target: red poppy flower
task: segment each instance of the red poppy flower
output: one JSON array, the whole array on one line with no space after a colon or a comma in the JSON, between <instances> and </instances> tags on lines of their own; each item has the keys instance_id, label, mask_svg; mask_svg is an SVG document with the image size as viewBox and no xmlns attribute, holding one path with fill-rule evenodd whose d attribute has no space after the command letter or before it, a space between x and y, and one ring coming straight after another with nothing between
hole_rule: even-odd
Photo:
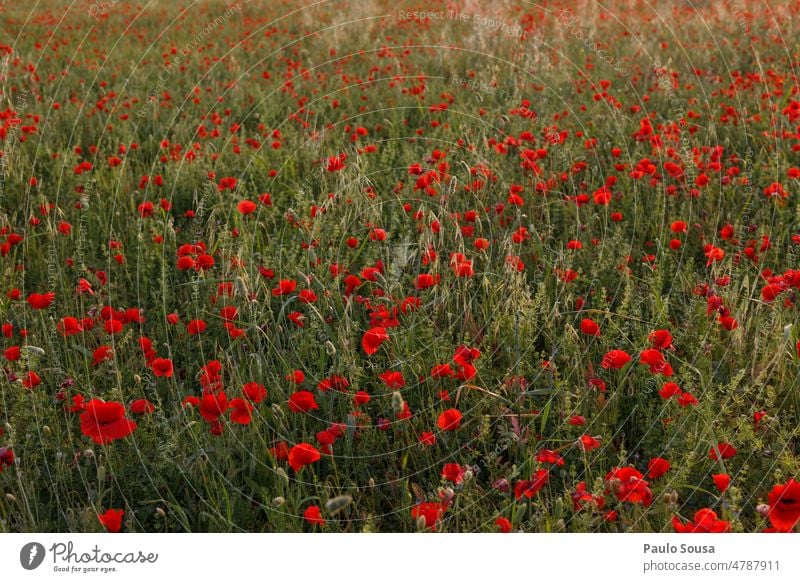
<instances>
[{"instance_id":1,"label":"red poppy flower","mask_svg":"<svg viewBox=\"0 0 800 582\"><path fill-rule=\"evenodd\" d=\"M679 396L683 393L680 388L676 383L672 382L666 382L659 391L659 394L662 399L667 400L675 396Z\"/></svg>"},{"instance_id":2,"label":"red poppy flower","mask_svg":"<svg viewBox=\"0 0 800 582\"><path fill-rule=\"evenodd\" d=\"M50 306L53 302L55 298L55 292L47 292L43 294L37 293L33 293L28 296L27 301L31 308L36 309L44 309Z\"/></svg>"},{"instance_id":3,"label":"red poppy flower","mask_svg":"<svg viewBox=\"0 0 800 582\"><path fill-rule=\"evenodd\" d=\"M244 383L242 391L245 398L257 404L263 401L267 396L267 390L263 385L255 382L249 382L245 384Z\"/></svg>"},{"instance_id":4,"label":"red poppy flower","mask_svg":"<svg viewBox=\"0 0 800 582\"><path fill-rule=\"evenodd\" d=\"M173 364L170 359L162 358L155 358L151 364L151 368L153 372L156 377L172 377L173 373Z\"/></svg>"},{"instance_id":5,"label":"red poppy flower","mask_svg":"<svg viewBox=\"0 0 800 582\"><path fill-rule=\"evenodd\" d=\"M0 447L0 474L7 467L11 467L14 462L14 455L13 451L9 448L5 447Z\"/></svg>"},{"instance_id":6,"label":"red poppy flower","mask_svg":"<svg viewBox=\"0 0 800 582\"><path fill-rule=\"evenodd\" d=\"M671 367L665 360L661 351L652 348L642 351L640 354L640 363L650 366L651 373L660 374L667 376L671 376L673 372Z\"/></svg>"},{"instance_id":7,"label":"red poppy flower","mask_svg":"<svg viewBox=\"0 0 800 582\"><path fill-rule=\"evenodd\" d=\"M713 460L717 460L720 456L723 459L727 459L731 458L736 455L737 449L728 443L719 442L716 448L712 446L709 453L709 458ZM719 449L719 457L718 458L717 449Z\"/></svg>"},{"instance_id":8,"label":"red poppy flower","mask_svg":"<svg viewBox=\"0 0 800 582\"><path fill-rule=\"evenodd\" d=\"M423 290L431 287L437 284L437 279L434 275L426 273L418 275L415 284L415 288L419 290Z\"/></svg>"},{"instance_id":9,"label":"red poppy flower","mask_svg":"<svg viewBox=\"0 0 800 582\"><path fill-rule=\"evenodd\" d=\"M276 297L280 296L287 295L294 292L297 286L297 282L293 280L283 279L279 281L277 286L271 290L272 295Z\"/></svg>"},{"instance_id":10,"label":"red poppy flower","mask_svg":"<svg viewBox=\"0 0 800 582\"><path fill-rule=\"evenodd\" d=\"M791 478L786 484L778 484L773 487L768 496L768 501L769 509L767 514L771 523L777 530L785 532L791 531L797 524L800 520L800 484Z\"/></svg>"},{"instance_id":11,"label":"red poppy flower","mask_svg":"<svg viewBox=\"0 0 800 582\"><path fill-rule=\"evenodd\" d=\"M393 390L404 387L406 383L402 373L398 371L388 371L388 370L379 375L379 377L385 384L390 390Z\"/></svg>"},{"instance_id":12,"label":"red poppy flower","mask_svg":"<svg viewBox=\"0 0 800 582\"><path fill-rule=\"evenodd\" d=\"M93 398L86 406L80 417L82 435L89 437L97 444L108 444L114 440L123 438L129 435L136 429L137 425L125 417L125 408L121 403L113 402L105 402Z\"/></svg>"},{"instance_id":13,"label":"red poppy flower","mask_svg":"<svg viewBox=\"0 0 800 582\"><path fill-rule=\"evenodd\" d=\"M334 374L320 381L317 385L317 387L320 391L325 392L332 389L341 392L347 392L347 388L351 385L348 379L342 376Z\"/></svg>"},{"instance_id":14,"label":"red poppy flower","mask_svg":"<svg viewBox=\"0 0 800 582\"><path fill-rule=\"evenodd\" d=\"M80 333L83 331L83 327L78 319L70 316L61 319L56 327L59 332L66 337Z\"/></svg>"},{"instance_id":15,"label":"red poppy flower","mask_svg":"<svg viewBox=\"0 0 800 582\"><path fill-rule=\"evenodd\" d=\"M103 345L97 348L93 353L93 359L92 363L95 367L104 361L113 359L113 351L111 347Z\"/></svg>"},{"instance_id":16,"label":"red poppy flower","mask_svg":"<svg viewBox=\"0 0 800 582\"><path fill-rule=\"evenodd\" d=\"M648 338L654 348L664 350L673 348L672 342L673 340L671 333L667 330L657 330L651 333Z\"/></svg>"},{"instance_id":17,"label":"red poppy flower","mask_svg":"<svg viewBox=\"0 0 800 582\"><path fill-rule=\"evenodd\" d=\"M712 479L714 483L717 490L721 493L725 492L729 486L731 479L730 475L722 473L724 474L713 474Z\"/></svg>"},{"instance_id":18,"label":"red poppy flower","mask_svg":"<svg viewBox=\"0 0 800 582\"><path fill-rule=\"evenodd\" d=\"M305 373L301 370L293 370L291 373L285 376L286 380L297 385L302 384L305 380Z\"/></svg>"},{"instance_id":19,"label":"red poppy flower","mask_svg":"<svg viewBox=\"0 0 800 582\"><path fill-rule=\"evenodd\" d=\"M362 335L361 345L364 351L368 355L373 355L379 348L383 342L389 339L389 336L384 327L373 327Z\"/></svg>"},{"instance_id":20,"label":"red poppy flower","mask_svg":"<svg viewBox=\"0 0 800 582\"><path fill-rule=\"evenodd\" d=\"M118 509L108 509L102 514L98 515L99 522L104 526L109 533L117 533L121 531L122 524L122 520L124 516L124 510Z\"/></svg>"},{"instance_id":21,"label":"red poppy flower","mask_svg":"<svg viewBox=\"0 0 800 582\"><path fill-rule=\"evenodd\" d=\"M199 410L202 417L208 422L216 422L222 414L227 411L229 405L225 392L221 391L216 393L207 393L199 400Z\"/></svg>"},{"instance_id":22,"label":"red poppy flower","mask_svg":"<svg viewBox=\"0 0 800 582\"><path fill-rule=\"evenodd\" d=\"M241 214L246 216L256 211L257 205L253 201L249 200L242 200L237 204L237 209Z\"/></svg>"},{"instance_id":23,"label":"red poppy flower","mask_svg":"<svg viewBox=\"0 0 800 582\"><path fill-rule=\"evenodd\" d=\"M580 327L581 331L586 335L597 336L598 338L601 334L599 325L594 321L588 318L584 318L581 322Z\"/></svg>"},{"instance_id":24,"label":"red poppy flower","mask_svg":"<svg viewBox=\"0 0 800 582\"><path fill-rule=\"evenodd\" d=\"M584 451L590 451L598 448L601 444L599 440L595 438L588 435L582 435L579 440Z\"/></svg>"},{"instance_id":25,"label":"red poppy flower","mask_svg":"<svg viewBox=\"0 0 800 582\"><path fill-rule=\"evenodd\" d=\"M231 421L239 424L246 425L252 421L252 413L253 407L247 400L240 398L234 398L229 402L230 416Z\"/></svg>"},{"instance_id":26,"label":"red poppy flower","mask_svg":"<svg viewBox=\"0 0 800 582\"><path fill-rule=\"evenodd\" d=\"M648 464L648 469L647 476L653 479L657 479L661 477L668 472L670 468L670 464L667 460L657 457L650 460Z\"/></svg>"},{"instance_id":27,"label":"red poppy flower","mask_svg":"<svg viewBox=\"0 0 800 582\"><path fill-rule=\"evenodd\" d=\"M38 374L34 371L29 371L24 377L22 383L25 388L29 389L33 389L41 383L41 380Z\"/></svg>"},{"instance_id":28,"label":"red poppy flower","mask_svg":"<svg viewBox=\"0 0 800 582\"><path fill-rule=\"evenodd\" d=\"M514 490L516 500L522 497L531 498L538 493L549 480L549 472L544 469L539 469L531 478L531 480L522 480L516 483Z\"/></svg>"},{"instance_id":29,"label":"red poppy flower","mask_svg":"<svg viewBox=\"0 0 800 582\"><path fill-rule=\"evenodd\" d=\"M219 180L218 186L218 191L232 190L236 188L237 183L237 179L234 177L224 177Z\"/></svg>"},{"instance_id":30,"label":"red poppy flower","mask_svg":"<svg viewBox=\"0 0 800 582\"><path fill-rule=\"evenodd\" d=\"M604 369L620 369L631 360L631 356L622 350L616 349L608 352L603 357L601 365Z\"/></svg>"},{"instance_id":31,"label":"red poppy flower","mask_svg":"<svg viewBox=\"0 0 800 582\"><path fill-rule=\"evenodd\" d=\"M716 533L729 532L731 528L730 522L719 520L716 513L710 509L705 508L697 511L694 516L694 520L684 523L677 516L673 516L672 523L674 530L678 533Z\"/></svg>"},{"instance_id":32,"label":"red poppy flower","mask_svg":"<svg viewBox=\"0 0 800 582\"><path fill-rule=\"evenodd\" d=\"M593 503L599 509L603 509L605 506L605 498L601 495L595 495L586 490L586 485L583 480L576 485L575 491L571 493L574 511L579 511L583 509L587 503Z\"/></svg>"},{"instance_id":33,"label":"red poppy flower","mask_svg":"<svg viewBox=\"0 0 800 582\"><path fill-rule=\"evenodd\" d=\"M564 466L565 462L564 458L557 452L548 449L544 449L537 454L536 459L538 462L557 466Z\"/></svg>"},{"instance_id":34,"label":"red poppy flower","mask_svg":"<svg viewBox=\"0 0 800 582\"><path fill-rule=\"evenodd\" d=\"M429 446L433 446L436 442L436 437L434 433L429 431L425 431L420 434L418 441L424 445Z\"/></svg>"},{"instance_id":35,"label":"red poppy flower","mask_svg":"<svg viewBox=\"0 0 800 582\"><path fill-rule=\"evenodd\" d=\"M456 374L452 369L449 363L446 364L436 365L432 367L431 371L430 376L433 379L448 378L452 377Z\"/></svg>"},{"instance_id":36,"label":"red poppy flower","mask_svg":"<svg viewBox=\"0 0 800 582\"><path fill-rule=\"evenodd\" d=\"M463 477L465 473L465 469L461 467L458 463L446 463L442 470L442 477L456 485L457 485L463 482Z\"/></svg>"},{"instance_id":37,"label":"red poppy flower","mask_svg":"<svg viewBox=\"0 0 800 582\"><path fill-rule=\"evenodd\" d=\"M345 161L347 157L347 153L341 153L335 156L331 156L327 159L326 170L329 172L336 172L340 171L346 167Z\"/></svg>"},{"instance_id":38,"label":"red poppy flower","mask_svg":"<svg viewBox=\"0 0 800 582\"><path fill-rule=\"evenodd\" d=\"M643 475L633 467L614 468L606 476L607 489L616 496L619 501L627 502L635 504L641 503L647 506L651 505L653 497L652 492L649 488L649 483L643 479Z\"/></svg>"},{"instance_id":39,"label":"red poppy flower","mask_svg":"<svg viewBox=\"0 0 800 582\"><path fill-rule=\"evenodd\" d=\"M305 521L312 525L317 525L321 527L325 525L325 520L322 516L320 508L315 505L307 507L303 515Z\"/></svg>"},{"instance_id":40,"label":"red poppy flower","mask_svg":"<svg viewBox=\"0 0 800 582\"><path fill-rule=\"evenodd\" d=\"M418 521L422 518L424 521L424 527L430 529L435 528L438 522L442 517L447 508L446 504L434 502L426 502L415 505L411 510L411 517Z\"/></svg>"},{"instance_id":41,"label":"red poppy flower","mask_svg":"<svg viewBox=\"0 0 800 582\"><path fill-rule=\"evenodd\" d=\"M304 467L320 460L321 456L320 452L311 444L303 442L292 447L289 452L288 459L289 464L296 473Z\"/></svg>"},{"instance_id":42,"label":"red poppy flower","mask_svg":"<svg viewBox=\"0 0 800 582\"><path fill-rule=\"evenodd\" d=\"M288 400L288 406L291 411L297 413L308 413L309 411L319 409L319 407L312 392L303 390L293 393Z\"/></svg>"},{"instance_id":43,"label":"red poppy flower","mask_svg":"<svg viewBox=\"0 0 800 582\"><path fill-rule=\"evenodd\" d=\"M460 427L462 419L462 414L456 409L452 408L446 410L440 414L437 420L437 425L441 430L448 431L452 431L457 429Z\"/></svg>"},{"instance_id":44,"label":"red poppy flower","mask_svg":"<svg viewBox=\"0 0 800 582\"><path fill-rule=\"evenodd\" d=\"M500 533L507 533L511 532L512 528L512 524L507 518L503 517L498 517L495 522L495 524L499 529Z\"/></svg>"},{"instance_id":45,"label":"red poppy flower","mask_svg":"<svg viewBox=\"0 0 800 582\"><path fill-rule=\"evenodd\" d=\"M288 459L289 450L288 446L286 442L281 441L274 444L276 445L269 449L270 453L276 460L283 461Z\"/></svg>"},{"instance_id":46,"label":"red poppy flower","mask_svg":"<svg viewBox=\"0 0 800 582\"><path fill-rule=\"evenodd\" d=\"M187 330L190 335L197 335L203 333L207 327L206 323L202 320L191 320L187 326Z\"/></svg>"},{"instance_id":47,"label":"red poppy flower","mask_svg":"<svg viewBox=\"0 0 800 582\"><path fill-rule=\"evenodd\" d=\"M130 409L131 413L139 415L152 414L155 410L155 406L150 402L146 399L137 399L130 404Z\"/></svg>"}]
</instances>

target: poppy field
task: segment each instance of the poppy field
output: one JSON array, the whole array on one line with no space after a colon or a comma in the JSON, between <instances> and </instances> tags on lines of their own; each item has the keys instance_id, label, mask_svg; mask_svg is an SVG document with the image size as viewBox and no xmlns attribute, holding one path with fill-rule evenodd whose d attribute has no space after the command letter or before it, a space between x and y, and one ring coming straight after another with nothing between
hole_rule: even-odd
<instances>
[{"instance_id":1,"label":"poppy field","mask_svg":"<svg viewBox=\"0 0 800 582\"><path fill-rule=\"evenodd\" d=\"M0 362L0 532L793 532L800 528L800 171L799 0L562 2L212 0L152 2L46 1L4 3L0 9Z\"/></svg>"}]
</instances>

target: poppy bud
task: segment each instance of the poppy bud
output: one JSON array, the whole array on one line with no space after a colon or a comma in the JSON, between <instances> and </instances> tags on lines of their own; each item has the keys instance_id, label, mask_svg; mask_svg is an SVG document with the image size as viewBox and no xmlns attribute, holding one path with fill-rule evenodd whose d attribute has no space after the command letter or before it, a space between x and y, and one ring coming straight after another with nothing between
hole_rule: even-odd
<instances>
[{"instance_id":1,"label":"poppy bud","mask_svg":"<svg viewBox=\"0 0 800 582\"><path fill-rule=\"evenodd\" d=\"M138 384L140 384L142 380L141 376L137 375L139 374L134 374L133 378L135 383Z\"/></svg>"},{"instance_id":2,"label":"poppy bud","mask_svg":"<svg viewBox=\"0 0 800 582\"><path fill-rule=\"evenodd\" d=\"M278 417L283 418L284 416L283 412L279 404L275 403L273 403L271 407L273 414Z\"/></svg>"},{"instance_id":3,"label":"poppy bud","mask_svg":"<svg viewBox=\"0 0 800 582\"><path fill-rule=\"evenodd\" d=\"M94 457L94 451L90 449L88 449L83 452L83 456L89 459L93 459Z\"/></svg>"},{"instance_id":4,"label":"poppy bud","mask_svg":"<svg viewBox=\"0 0 800 582\"><path fill-rule=\"evenodd\" d=\"M392 409L395 414L399 414L404 411L404 402L401 393L395 390L392 395Z\"/></svg>"},{"instance_id":5,"label":"poppy bud","mask_svg":"<svg viewBox=\"0 0 800 582\"><path fill-rule=\"evenodd\" d=\"M760 504L756 507L756 511L763 517L765 517L768 515L770 507L766 504Z\"/></svg>"},{"instance_id":6,"label":"poppy bud","mask_svg":"<svg viewBox=\"0 0 800 582\"><path fill-rule=\"evenodd\" d=\"M165 518L166 516L165 512L162 508L158 507L155 509L157 515L161 518Z\"/></svg>"},{"instance_id":7,"label":"poppy bud","mask_svg":"<svg viewBox=\"0 0 800 582\"><path fill-rule=\"evenodd\" d=\"M288 484L289 483L289 479L288 475L283 468L280 467L276 469L276 475L283 480Z\"/></svg>"},{"instance_id":8,"label":"poppy bud","mask_svg":"<svg viewBox=\"0 0 800 582\"><path fill-rule=\"evenodd\" d=\"M424 531L427 529L427 525L426 521L425 516L421 515L416 519L416 526L419 532L420 531Z\"/></svg>"},{"instance_id":9,"label":"poppy bud","mask_svg":"<svg viewBox=\"0 0 800 582\"><path fill-rule=\"evenodd\" d=\"M370 478L368 482L368 486L373 489L376 485L374 478Z\"/></svg>"},{"instance_id":10,"label":"poppy bud","mask_svg":"<svg viewBox=\"0 0 800 582\"><path fill-rule=\"evenodd\" d=\"M564 521L561 517L563 514L564 505L563 507L563 500L560 498L556 498L553 509L553 516L557 518L561 525L562 526L561 531L563 531L565 526Z\"/></svg>"},{"instance_id":11,"label":"poppy bud","mask_svg":"<svg viewBox=\"0 0 800 582\"><path fill-rule=\"evenodd\" d=\"M325 508L327 512L331 515L335 515L344 509L352 503L353 499L350 495L342 495L329 499L325 504Z\"/></svg>"},{"instance_id":12,"label":"poppy bud","mask_svg":"<svg viewBox=\"0 0 800 582\"><path fill-rule=\"evenodd\" d=\"M326 352L329 356L334 356L336 353L336 349L334 345L330 340L326 340L325 344L324 344Z\"/></svg>"},{"instance_id":13,"label":"poppy bud","mask_svg":"<svg viewBox=\"0 0 800 582\"><path fill-rule=\"evenodd\" d=\"M241 277L236 277L234 283L236 288L236 292L243 297L248 297L249 293L244 281Z\"/></svg>"},{"instance_id":14,"label":"poppy bud","mask_svg":"<svg viewBox=\"0 0 800 582\"><path fill-rule=\"evenodd\" d=\"M274 498L272 501L272 505L276 507L279 507L285 503L285 498L279 496L279 497Z\"/></svg>"},{"instance_id":15,"label":"poppy bud","mask_svg":"<svg viewBox=\"0 0 800 582\"><path fill-rule=\"evenodd\" d=\"M474 475L472 470L471 469L467 469L462 476L463 482L467 482L472 479Z\"/></svg>"},{"instance_id":16,"label":"poppy bud","mask_svg":"<svg viewBox=\"0 0 800 582\"><path fill-rule=\"evenodd\" d=\"M447 504L447 503L451 502L455 494L454 490L450 487L446 487L439 493L443 503Z\"/></svg>"},{"instance_id":17,"label":"poppy bud","mask_svg":"<svg viewBox=\"0 0 800 582\"><path fill-rule=\"evenodd\" d=\"M13 494L9 493L6 494L6 499L11 502L15 502L17 501L15 496Z\"/></svg>"},{"instance_id":18,"label":"poppy bud","mask_svg":"<svg viewBox=\"0 0 800 582\"><path fill-rule=\"evenodd\" d=\"M51 434L51 430L49 426L45 425L43 425L42 429L45 434L45 435L49 436Z\"/></svg>"},{"instance_id":19,"label":"poppy bud","mask_svg":"<svg viewBox=\"0 0 800 582\"><path fill-rule=\"evenodd\" d=\"M500 479L495 480L493 484L493 488L504 493L508 493L510 490L510 485L507 479L503 478L498 478Z\"/></svg>"},{"instance_id":20,"label":"poppy bud","mask_svg":"<svg viewBox=\"0 0 800 582\"><path fill-rule=\"evenodd\" d=\"M106 472L106 470L104 465L99 465L97 471L97 481L101 483L105 480Z\"/></svg>"}]
</instances>

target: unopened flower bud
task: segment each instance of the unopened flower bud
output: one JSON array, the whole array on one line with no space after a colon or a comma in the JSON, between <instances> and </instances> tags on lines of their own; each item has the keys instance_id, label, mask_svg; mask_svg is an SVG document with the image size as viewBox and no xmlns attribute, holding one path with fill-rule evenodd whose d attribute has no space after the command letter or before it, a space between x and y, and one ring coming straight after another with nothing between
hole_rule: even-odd
<instances>
[{"instance_id":1,"label":"unopened flower bud","mask_svg":"<svg viewBox=\"0 0 800 582\"><path fill-rule=\"evenodd\" d=\"M288 474L286 473L284 469L280 467L276 469L276 474L279 478L283 480L288 484L289 480Z\"/></svg>"},{"instance_id":2,"label":"unopened flower bud","mask_svg":"<svg viewBox=\"0 0 800 582\"><path fill-rule=\"evenodd\" d=\"M503 478L498 478L500 479L495 480L493 484L493 488L504 493L508 493L510 490L510 485L507 479Z\"/></svg>"},{"instance_id":3,"label":"unopened flower bud","mask_svg":"<svg viewBox=\"0 0 800 582\"><path fill-rule=\"evenodd\" d=\"M325 507L327 511L330 515L334 515L338 513L344 509L352 503L353 499L350 495L342 495L330 499L325 503Z\"/></svg>"},{"instance_id":4,"label":"unopened flower bud","mask_svg":"<svg viewBox=\"0 0 800 582\"><path fill-rule=\"evenodd\" d=\"M404 409L404 402L401 394L398 390L392 393L392 409L395 414L400 414Z\"/></svg>"}]
</instances>

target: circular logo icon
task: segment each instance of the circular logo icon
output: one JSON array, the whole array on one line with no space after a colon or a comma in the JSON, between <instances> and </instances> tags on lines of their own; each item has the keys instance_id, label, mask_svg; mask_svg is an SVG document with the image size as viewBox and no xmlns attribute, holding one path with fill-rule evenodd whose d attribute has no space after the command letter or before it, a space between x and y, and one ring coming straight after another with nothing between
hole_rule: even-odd
<instances>
[{"instance_id":1,"label":"circular logo icon","mask_svg":"<svg viewBox=\"0 0 800 582\"><path fill-rule=\"evenodd\" d=\"M33 570L41 565L45 557L46 552L44 546L37 542L31 542L24 545L20 552L20 562L23 568L27 570Z\"/></svg>"}]
</instances>

